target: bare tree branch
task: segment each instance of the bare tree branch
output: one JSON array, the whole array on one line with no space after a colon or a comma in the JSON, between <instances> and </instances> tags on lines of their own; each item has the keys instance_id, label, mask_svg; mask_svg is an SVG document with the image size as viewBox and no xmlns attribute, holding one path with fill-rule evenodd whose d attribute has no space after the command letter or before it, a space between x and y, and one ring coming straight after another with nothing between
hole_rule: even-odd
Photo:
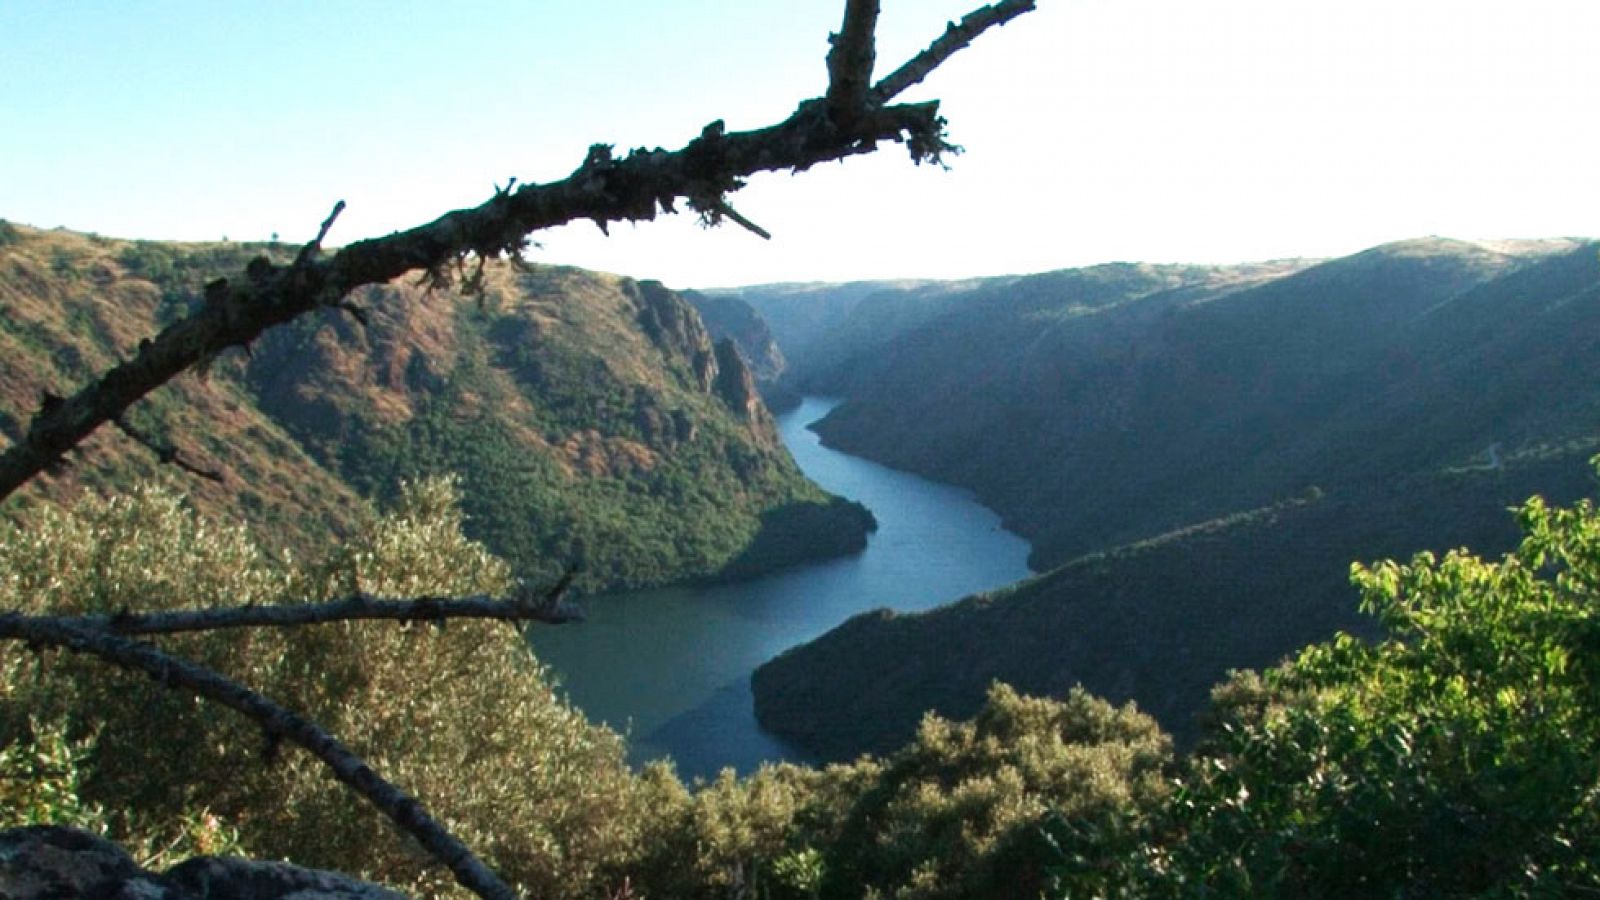
<instances>
[{"instance_id":1,"label":"bare tree branch","mask_svg":"<svg viewBox=\"0 0 1600 900\"><path fill-rule=\"evenodd\" d=\"M34 618L75 627L132 635L164 634L260 627L296 627L344 621L382 620L441 625L452 619L487 619L511 623L534 622L556 625L584 621L583 611L561 602L559 591L540 596L530 593L507 599L489 597L382 599L360 594L339 600L319 603L296 603L233 607L221 607L141 613L124 612L75 616L39 616ZM570 575L560 586L562 593L570 580Z\"/></svg>"},{"instance_id":2,"label":"bare tree branch","mask_svg":"<svg viewBox=\"0 0 1600 900\"><path fill-rule=\"evenodd\" d=\"M818 163L871 152L883 141L906 142L915 161L934 160L948 150L937 102L880 106L925 75L984 30L1033 8L1032 0L1006 0L972 14L870 93L872 102L843 124L830 119L827 98L804 101L788 119L767 128L728 134L715 122L679 151L638 148L619 160L608 145L594 145L579 168L563 181L499 191L482 206L452 212L412 230L350 244L325 260L320 258L320 242L343 207L342 202L291 264L280 266L258 257L242 276L208 284L204 306L141 345L138 353L68 399L39 408L22 439L0 455L0 500L58 461L100 425L121 415L132 403L186 369L233 346L244 346L268 329L323 306L335 305L357 286L384 283L416 268L441 276L449 263L472 253L483 259L521 252L531 232L583 218L597 222L652 220L660 211L673 212L678 199L709 215L754 172L788 169L800 172ZM841 77L829 90L845 94L863 73L859 47L871 47L870 15L877 2L847 0L844 35L836 47L856 47L856 51L841 50Z\"/></svg>"},{"instance_id":3,"label":"bare tree branch","mask_svg":"<svg viewBox=\"0 0 1600 900\"><path fill-rule=\"evenodd\" d=\"M345 200L339 200L321 225L315 238L302 247L297 256L296 263L303 264L311 262L315 255L320 251L322 243L338 218L346 208Z\"/></svg>"},{"instance_id":4,"label":"bare tree branch","mask_svg":"<svg viewBox=\"0 0 1600 900\"><path fill-rule=\"evenodd\" d=\"M219 483L223 483L225 479L220 471L201 468L185 460L175 446L161 442L154 437L136 428L127 421L126 417L118 415L112 419L113 424L127 437L144 446L154 454L161 463L172 465L192 475Z\"/></svg>"},{"instance_id":5,"label":"bare tree branch","mask_svg":"<svg viewBox=\"0 0 1600 900\"><path fill-rule=\"evenodd\" d=\"M856 119L866 113L875 55L875 31L879 10L879 0L847 0L843 24L839 33L830 37L832 48L827 56L830 83L826 97L829 116L835 124L843 128L852 127Z\"/></svg>"},{"instance_id":6,"label":"bare tree branch","mask_svg":"<svg viewBox=\"0 0 1600 900\"><path fill-rule=\"evenodd\" d=\"M132 404L183 371L254 340L266 330L322 307L349 308L344 298L359 286L385 283L420 268L431 283L442 283L465 258L518 257L533 231L587 218L604 229L610 221L649 221L661 212L674 212L680 199L713 225L724 216L766 238L767 233L733 210L725 198L755 172L807 169L818 163L874 151L884 141L905 143L915 161L936 161L948 149L938 102L885 105L984 31L1033 8L1032 0L1007 0L974 12L888 79L871 88L878 0L846 0L844 24L828 56L830 83L826 96L803 101L786 120L765 128L728 134L719 120L678 151L639 148L618 159L609 145L593 145L576 171L559 182L499 190L481 206L451 212L412 230L354 243L325 258L321 244L345 206L341 200L292 262L281 266L259 256L239 275L209 283L202 307L140 344L137 353L67 399L46 397L21 440L0 454L0 501L53 465L108 420L167 460L196 472L130 426L122 416ZM517 895L409 796L382 778L322 728L223 675L124 636L241 627L286 627L360 618L443 623L452 617L562 623L582 617L559 602L572 574L540 598L527 590L511 598L383 600L360 595L326 603L73 617L30 616L0 611L0 639L67 648L145 673L170 688L188 690L258 721L270 738L297 742L448 866L462 885L485 898L509 900Z\"/></svg>"},{"instance_id":7,"label":"bare tree branch","mask_svg":"<svg viewBox=\"0 0 1600 900\"><path fill-rule=\"evenodd\" d=\"M717 207L717 212L764 240L771 240L772 236L770 232L758 225L741 214L730 205L723 203Z\"/></svg>"},{"instance_id":8,"label":"bare tree branch","mask_svg":"<svg viewBox=\"0 0 1600 900\"><path fill-rule=\"evenodd\" d=\"M1003 0L968 14L958 23L950 23L944 33L927 48L881 81L872 89L870 100L876 104L886 103L921 81L948 58L968 46L982 32L992 27L1003 25L1018 16L1035 9L1035 0Z\"/></svg>"},{"instance_id":9,"label":"bare tree branch","mask_svg":"<svg viewBox=\"0 0 1600 900\"><path fill-rule=\"evenodd\" d=\"M425 811L419 802L380 776L338 740L312 722L212 670L165 653L148 644L103 631L15 613L0 613L0 638L26 641L35 646L53 646L91 655L127 668L141 671L168 688L188 690L257 721L271 739L286 739L308 750L331 769L336 777L359 793L449 867L459 883L481 897L497 900L518 900L518 895Z\"/></svg>"}]
</instances>

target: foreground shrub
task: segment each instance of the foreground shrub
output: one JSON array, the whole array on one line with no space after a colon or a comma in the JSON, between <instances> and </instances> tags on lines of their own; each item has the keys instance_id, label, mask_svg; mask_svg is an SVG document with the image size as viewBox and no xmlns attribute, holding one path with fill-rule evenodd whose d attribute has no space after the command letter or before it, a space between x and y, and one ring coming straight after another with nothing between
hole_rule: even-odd
<instances>
[{"instance_id":1,"label":"foreground shrub","mask_svg":"<svg viewBox=\"0 0 1600 900\"><path fill-rule=\"evenodd\" d=\"M971 722L954 723L929 715L913 742L887 760L853 805L827 856L822 895L832 897L876 896L914 898L1008 898L1037 896L1048 880L1046 866L1052 861L1041 841L1039 823L1049 814L1085 827L1110 827L1157 808L1168 789L1163 769L1171 762L1171 742L1152 719L1129 706L1117 708L1078 689L1062 700L1029 698L997 683L983 708Z\"/></svg>"},{"instance_id":2,"label":"foreground shrub","mask_svg":"<svg viewBox=\"0 0 1600 900\"><path fill-rule=\"evenodd\" d=\"M1353 569L1366 609L1381 618L1392 637L1372 646L1345 636L1310 648L1263 679L1244 674L1218 690L1218 721L1210 747L1193 759L1191 774L1173 809L1173 831L1147 871L1150 894L1269 897L1560 896L1600 892L1600 518L1587 500L1571 509L1552 509L1534 497L1519 512L1525 539L1500 562L1486 562L1463 551Z\"/></svg>"},{"instance_id":3,"label":"foreground shrub","mask_svg":"<svg viewBox=\"0 0 1600 900\"><path fill-rule=\"evenodd\" d=\"M647 812L664 783L631 775L619 736L590 724L554 694L516 629L499 623L455 622L446 629L362 623L161 638L163 646L214 667L316 719L432 810L509 878L541 897L585 897L605 888L640 852ZM90 660L57 653L35 663L18 646L0 646L0 747L36 746L41 736L78 748L77 784L55 805L70 820L73 802L85 809L138 810L138 820L104 823L119 839L139 843L140 822L178 822L204 808L237 831L244 846L256 854L357 873L427 894L451 890L447 876L306 754L266 746L260 732L237 716ZM359 588L380 595L501 593L510 582L504 565L460 534L461 518L451 483L436 481L409 486L388 516L370 518L362 532L317 563L299 566L261 554L242 530L202 522L172 494L148 487L109 501L86 499L69 512L45 511L27 529L9 528L0 540L0 604L33 612L116 611L324 599Z\"/></svg>"}]
</instances>

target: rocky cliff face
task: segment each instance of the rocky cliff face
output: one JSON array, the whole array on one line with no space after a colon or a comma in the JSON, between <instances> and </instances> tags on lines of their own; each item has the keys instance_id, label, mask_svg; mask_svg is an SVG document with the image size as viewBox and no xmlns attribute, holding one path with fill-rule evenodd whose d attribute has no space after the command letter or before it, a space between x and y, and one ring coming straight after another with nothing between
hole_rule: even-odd
<instances>
[{"instance_id":1,"label":"rocky cliff face","mask_svg":"<svg viewBox=\"0 0 1600 900\"><path fill-rule=\"evenodd\" d=\"M765 405L773 412L782 412L799 404L802 395L791 381L787 360L764 319L753 307L733 293L704 293L687 290L683 295L700 313L714 339L733 341L748 367Z\"/></svg>"},{"instance_id":2,"label":"rocky cliff face","mask_svg":"<svg viewBox=\"0 0 1600 900\"><path fill-rule=\"evenodd\" d=\"M413 288L390 286L363 301L371 310L365 328L335 318L292 328L261 343L249 370L267 408L322 462L369 493L440 468L460 473L466 490L465 505L478 535L522 569L552 577L567 563L607 576L589 576L587 587L639 586L684 578L711 577L754 539L768 510L825 500L794 468L738 356L718 349L691 304L659 284L551 266L522 271L490 266L481 300L425 296ZM295 365L310 356L316 366Z\"/></svg>"},{"instance_id":3,"label":"rocky cliff face","mask_svg":"<svg viewBox=\"0 0 1600 900\"><path fill-rule=\"evenodd\" d=\"M696 382L702 390L710 390L716 378L716 364L710 334L693 307L680 295L667 289L657 281L624 282L622 291L638 304L638 318L641 328L663 352L688 361Z\"/></svg>"},{"instance_id":4,"label":"rocky cliff face","mask_svg":"<svg viewBox=\"0 0 1600 900\"><path fill-rule=\"evenodd\" d=\"M666 353L688 361L696 384L719 398L737 418L748 425L756 439L769 444L777 442L776 432L757 388L757 378L740 348L739 340L704 322L698 312L699 304L691 302L689 296L667 290L658 282L646 281L635 284L627 283L624 289L638 300L640 328ZM746 322L745 333L753 327Z\"/></svg>"},{"instance_id":5,"label":"rocky cliff face","mask_svg":"<svg viewBox=\"0 0 1600 900\"><path fill-rule=\"evenodd\" d=\"M717 369L715 392L732 412L763 435L773 434L770 418L757 390L755 379L747 367L737 346L732 340L726 339L715 344L715 355Z\"/></svg>"},{"instance_id":6,"label":"rocky cliff face","mask_svg":"<svg viewBox=\"0 0 1600 900\"><path fill-rule=\"evenodd\" d=\"M715 339L730 339L737 345L757 383L766 384L775 382L786 373L787 362L766 322L752 306L732 294L711 294L695 291L685 291L682 296L695 307Z\"/></svg>"}]
</instances>

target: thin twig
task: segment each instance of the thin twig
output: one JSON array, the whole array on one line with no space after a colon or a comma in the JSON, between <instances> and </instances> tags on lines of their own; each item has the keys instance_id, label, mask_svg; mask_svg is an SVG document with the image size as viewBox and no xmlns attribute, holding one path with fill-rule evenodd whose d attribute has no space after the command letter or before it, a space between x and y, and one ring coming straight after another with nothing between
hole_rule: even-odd
<instances>
[{"instance_id":1,"label":"thin twig","mask_svg":"<svg viewBox=\"0 0 1600 900\"><path fill-rule=\"evenodd\" d=\"M871 102L878 104L886 103L921 81L952 55L968 46L982 32L992 27L1003 25L1018 16L1035 9L1035 0L1003 0L998 3L978 9L962 18L959 23L950 23L944 33L926 49L879 82L871 91Z\"/></svg>"},{"instance_id":2,"label":"thin twig","mask_svg":"<svg viewBox=\"0 0 1600 900\"><path fill-rule=\"evenodd\" d=\"M460 884L482 897L497 900L518 900L518 895L425 811L420 803L380 776L338 740L316 724L212 670L165 653L151 645L98 629L69 624L60 620L0 612L0 638L59 647L94 656L126 668L138 670L167 687L187 690L230 708L258 722L271 739L287 739L310 752L330 768L337 779L354 789L449 867Z\"/></svg>"},{"instance_id":3,"label":"thin twig","mask_svg":"<svg viewBox=\"0 0 1600 900\"><path fill-rule=\"evenodd\" d=\"M225 479L221 471L202 468L185 460L176 447L159 441L153 436L138 429L126 420L124 416L119 415L112 419L113 424L126 436L150 450L161 463L171 465L192 475L219 483L224 483Z\"/></svg>"},{"instance_id":4,"label":"thin twig","mask_svg":"<svg viewBox=\"0 0 1600 900\"><path fill-rule=\"evenodd\" d=\"M322 243L337 219L347 207L343 199L337 201L329 215L320 226L318 233L314 239L303 246L297 255L296 265L304 265L309 263L320 251Z\"/></svg>"},{"instance_id":5,"label":"thin twig","mask_svg":"<svg viewBox=\"0 0 1600 900\"><path fill-rule=\"evenodd\" d=\"M715 207L717 212L764 240L772 240L772 235L768 231L747 218L738 212L730 205L725 202L721 202Z\"/></svg>"}]
</instances>

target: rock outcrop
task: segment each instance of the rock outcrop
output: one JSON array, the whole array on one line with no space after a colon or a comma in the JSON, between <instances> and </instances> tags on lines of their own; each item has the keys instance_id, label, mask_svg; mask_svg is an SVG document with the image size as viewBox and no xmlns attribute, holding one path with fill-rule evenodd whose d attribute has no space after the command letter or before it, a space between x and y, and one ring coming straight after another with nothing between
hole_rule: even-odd
<instances>
[{"instance_id":1,"label":"rock outcrop","mask_svg":"<svg viewBox=\"0 0 1600 900\"><path fill-rule=\"evenodd\" d=\"M141 869L127 853L112 842L83 830L54 826L30 826L0 831L0 897L4 900L68 900L74 898L102 898L106 900L404 900L403 894L337 873L307 869L285 863L256 861L232 857L195 857L160 874Z\"/></svg>"},{"instance_id":2,"label":"rock outcrop","mask_svg":"<svg viewBox=\"0 0 1600 900\"><path fill-rule=\"evenodd\" d=\"M758 385L774 382L784 374L787 363L767 324L749 304L732 295L715 295L692 291L682 291L681 296L697 309L707 329L715 340L730 339L736 343Z\"/></svg>"},{"instance_id":3,"label":"rock outcrop","mask_svg":"<svg viewBox=\"0 0 1600 900\"><path fill-rule=\"evenodd\" d=\"M715 354L717 369L715 388L716 394L735 415L748 424L756 424L764 422L766 411L757 391L755 380L745 363L735 343L730 339L723 339L715 345Z\"/></svg>"},{"instance_id":4,"label":"rock outcrop","mask_svg":"<svg viewBox=\"0 0 1600 900\"><path fill-rule=\"evenodd\" d=\"M716 366L713 355L711 338L693 307L678 294L667 289L659 282L646 280L638 282L624 281L622 290L639 305L638 319L641 329L662 351L690 360L700 389L704 391L710 390L716 377Z\"/></svg>"}]
</instances>

